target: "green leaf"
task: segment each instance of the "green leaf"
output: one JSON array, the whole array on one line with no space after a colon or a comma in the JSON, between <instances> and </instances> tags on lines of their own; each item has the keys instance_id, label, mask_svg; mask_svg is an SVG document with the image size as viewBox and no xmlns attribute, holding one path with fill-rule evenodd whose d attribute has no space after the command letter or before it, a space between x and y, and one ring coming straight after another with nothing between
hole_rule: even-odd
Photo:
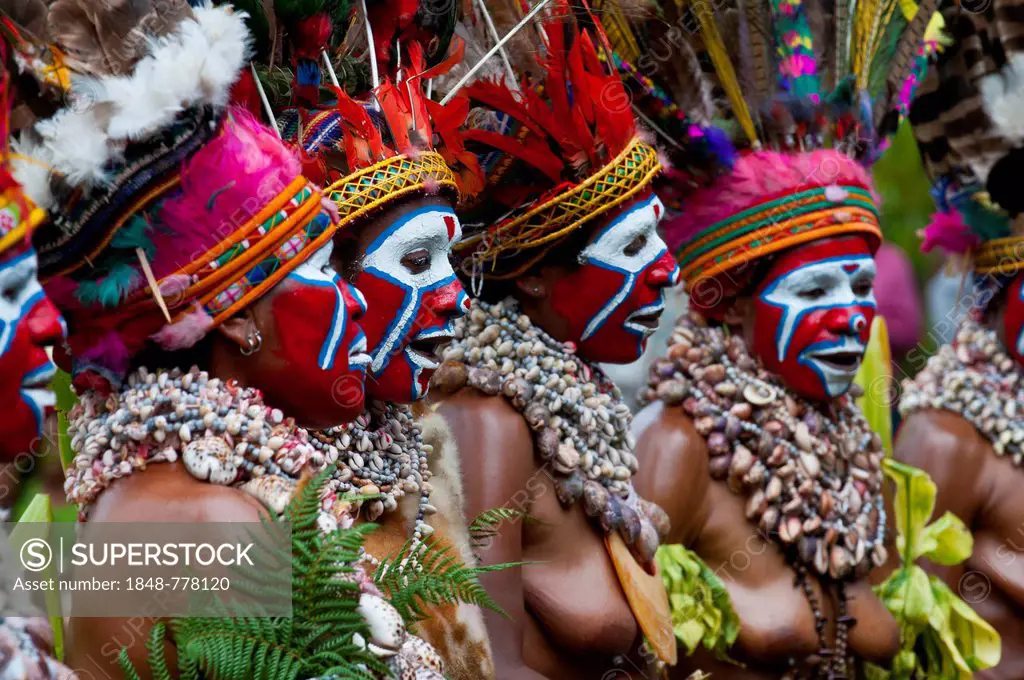
<instances>
[{"instance_id":1,"label":"green leaf","mask_svg":"<svg viewBox=\"0 0 1024 680\"><path fill-rule=\"evenodd\" d=\"M973 550L973 536L961 520L950 512L946 512L941 518L924 529L921 533L919 538L915 557L924 557L937 564L948 566L960 564L970 556Z\"/></svg>"},{"instance_id":2,"label":"green leaf","mask_svg":"<svg viewBox=\"0 0 1024 680\"><path fill-rule=\"evenodd\" d=\"M37 493L25 509L11 533L10 540L11 547L19 553L22 546L32 538L47 540L50 536L53 517L51 501L46 493ZM54 638L53 644L55 657L62 662L64 657L63 621L59 591L47 591L45 595L45 603ZM41 574L44 578L57 580L56 565L50 563Z\"/></svg>"},{"instance_id":3,"label":"green leaf","mask_svg":"<svg viewBox=\"0 0 1024 680\"><path fill-rule=\"evenodd\" d=\"M71 447L71 439L68 435L68 414L78 401L71 385L71 378L69 374L58 370L51 381L50 388L54 392L56 400L56 408L58 416L58 444L62 468L65 472L73 460L74 453Z\"/></svg>"},{"instance_id":4,"label":"green leaf","mask_svg":"<svg viewBox=\"0 0 1024 680\"><path fill-rule=\"evenodd\" d=\"M903 614L906 621L915 625L923 626L929 623L929 618L935 607L935 600L928 576L920 567L912 566L908 570L908 577L903 594Z\"/></svg>"},{"instance_id":5,"label":"green leaf","mask_svg":"<svg viewBox=\"0 0 1024 680\"><path fill-rule=\"evenodd\" d=\"M892 420L893 380L888 336L886 323L880 315L876 315L872 325L869 342L859 370L854 381L862 388L864 393L856 402L868 423L881 439L886 455L891 455L892 445Z\"/></svg>"},{"instance_id":6,"label":"green leaf","mask_svg":"<svg viewBox=\"0 0 1024 680\"><path fill-rule=\"evenodd\" d=\"M720 659L730 662L727 652L738 637L740 622L732 606L727 590L722 582L695 553L680 545L662 545L656 554L656 561L669 595L674 632L687 653L692 654L700 645L711 651Z\"/></svg>"},{"instance_id":7,"label":"green leaf","mask_svg":"<svg viewBox=\"0 0 1024 680\"><path fill-rule=\"evenodd\" d=\"M950 613L949 617L955 640L962 641L964 655L972 669L976 671L994 667L999 664L1001 656L1001 643L999 634L965 602L949 590ZM946 586L940 581L941 586Z\"/></svg>"},{"instance_id":8,"label":"green leaf","mask_svg":"<svg viewBox=\"0 0 1024 680\"><path fill-rule=\"evenodd\" d=\"M936 493L936 486L925 472L917 468L897 462L889 457L882 461L883 472L896 484L895 510L901 555L905 564L912 564L918 557L915 544L934 510Z\"/></svg>"}]
</instances>

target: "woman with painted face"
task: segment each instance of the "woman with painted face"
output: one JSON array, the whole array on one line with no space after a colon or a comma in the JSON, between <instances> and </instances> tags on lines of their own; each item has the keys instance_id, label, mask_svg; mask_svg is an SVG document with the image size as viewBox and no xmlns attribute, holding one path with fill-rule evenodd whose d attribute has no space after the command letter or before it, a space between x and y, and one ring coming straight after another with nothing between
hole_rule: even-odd
<instances>
[{"instance_id":1,"label":"woman with painted face","mask_svg":"<svg viewBox=\"0 0 1024 680\"><path fill-rule=\"evenodd\" d=\"M676 283L678 270L656 230L664 209L650 185L660 168L656 151L639 137L631 111L593 105L599 93L625 96L621 83L599 61L593 30L581 30L566 3L558 2L534 29L549 40L543 58L521 65L524 74L540 67L540 81L483 78L456 93L472 108L467 147L481 155L487 171L487 190L461 212L468 236L455 247L461 271L474 296L468 316L456 323L456 337L434 379L431 393L458 440L470 511L502 506L516 514L481 553L486 562L526 561L528 566L488 575L483 584L510 616L490 616L487 621L498 678L601 678L675 661L665 591L654 574L653 557L668 524L664 512L638 495L631 481L639 466L629 432L630 412L617 389L597 367L597 362L630 362L639 357L662 312L665 289ZM656 653L636 654L646 635ZM486 26L490 18L476 17L473 26Z\"/></svg>"},{"instance_id":2,"label":"woman with painted face","mask_svg":"<svg viewBox=\"0 0 1024 680\"><path fill-rule=\"evenodd\" d=\"M975 285L962 285L957 305L970 310L950 343L942 346L925 363L923 350L916 351L920 373L903 383L898 407L904 420L896 438L895 458L928 471L937 487L934 516L950 511L960 517L973 533L973 554L962 564L953 567L930 564L925 567L963 595L1003 639L1000 663L974 677L997 680L1021 677L1024 672L1024 548L1024 502L1019 491L1024 478L1024 415L1021 377L1024 372L1024 208L1020 200L1021 159L1019 89L1003 85L1018 72L1021 45L1011 37L1021 24L1014 5L995 1L983 14L964 13L952 5L943 11L950 34L959 40L935 61L910 112L926 171L931 175L938 210L923 233L922 251L941 250L950 258L960 276L973 278ZM994 16L1004 17L997 28Z\"/></svg>"},{"instance_id":3,"label":"woman with painted face","mask_svg":"<svg viewBox=\"0 0 1024 680\"><path fill-rule=\"evenodd\" d=\"M837 15L813 2L790 3L784 16L770 3L757 3L724 30L724 45L750 45L746 37L761 29L745 22L760 13L774 18L766 45L715 54L707 23L664 2L666 24L651 21L633 35L643 53L659 54L670 43L682 57L659 65L676 102L686 105L686 116L661 116L665 91L630 76L637 100L675 140L673 190L682 194L681 214L666 222L662 232L680 264L691 310L677 321L667 356L654 361L637 424L638 492L666 508L672 527L658 562L665 575L703 561L715 578L709 587L732 608L713 603L724 623L679 636L685 654L673 678L697 669L730 678L863 678L866 662L886 667L900 649L900 627L873 590L868 576L888 559L881 442L854 404L854 385L876 313L873 256L881 242L877 204L867 166L877 157L883 118L894 104L891 94L913 90L903 63L893 66L887 91L873 89L859 69L885 73L889 66L854 36L844 57L817 61L819 44L834 45ZM921 8L912 27L858 8L849 21L900 39L901 49L911 54L931 15ZM701 92L726 91L719 108ZM700 127L701 121L726 119L728 128ZM682 604L696 593L672 590ZM622 62L625 74L636 73L634 65ZM713 63L714 71L704 74L701 63ZM683 34L675 26L701 26ZM670 588L686 588L666 576Z\"/></svg>"},{"instance_id":4,"label":"woman with painted face","mask_svg":"<svg viewBox=\"0 0 1024 680\"><path fill-rule=\"evenodd\" d=\"M183 2L160 5L163 22L153 22L147 2L116 10L118 25L134 20L127 43L112 51L126 60L115 65L79 44L73 65L93 74L94 107L65 107L33 126L18 148L29 162L19 168L28 193L51 212L51 223L37 235L46 291L69 320L67 344L56 352L57 361L70 372L80 400L68 417L73 459L65 487L83 522L255 522L279 516L305 479L326 468L334 484L353 477L347 450L313 435L309 428L326 428L358 418L364 409L364 375L370 359L358 320L366 308L364 297L336 274L330 262L336 232L376 187L363 183L348 205L337 206L301 173L300 162L289 147L242 109L225 107L230 90L249 61L249 35L241 11ZM135 665L145 662L148 619L140 631L133 620L77 617L73 600L66 657L84 676L124 677L116 658L122 644ZM401 619L366 577L361 559L352 562L360 611L368 624L389 621L382 664L440 678L438 654L395 622ZM49 20L57 39L104 32L112 18L104 13L64 13L54 10ZM323 493L316 526L328 533L345 522L350 506L336 484ZM369 625L370 641L376 643L381 626ZM42 164L48 174L31 172ZM141 102L160 102L155 110Z\"/></svg>"},{"instance_id":5,"label":"woman with painted face","mask_svg":"<svg viewBox=\"0 0 1024 680\"><path fill-rule=\"evenodd\" d=\"M380 525L363 544L368 553L379 559L394 557L408 540L413 554L427 542L435 549L448 549L465 564L475 564L463 509L458 454L441 417L414 411L438 365L437 350L452 338L455 318L465 313L469 301L449 261L451 246L463 233L453 205L476 179L472 168L459 169L460 135L467 108L430 102L423 91L426 80L442 75L463 56L458 41L450 45L451 34L432 40L405 37L424 16L411 11L404 19L410 26L391 24L387 2L369 2L366 15L358 11L351 23L347 14L315 43L303 26L331 24L323 13L307 17L279 16L252 25L286 26L288 50L258 54L268 71L295 59L296 77L287 96L269 99L285 139L304 150L304 166L326 184L325 195L342 206L353 206L336 237L332 263L341 276L361 291L368 307L359 321L367 340L366 406L352 422L342 420L312 433L316 441L337 446L352 476L330 482L336 494L379 494L377 499L351 503L338 520L346 525L369 521ZM485 680L494 676L482 615L475 605L429 606L429 617L416 628L443 656L446 677L456 680ZM324 47L360 39L369 26L375 42L367 57L381 80L364 92L352 84L323 93L307 84L337 74L319 71ZM254 113L262 111L263 101L253 98ZM395 67L391 54L401 54L401 69ZM459 11L453 2L444 11Z\"/></svg>"}]
</instances>

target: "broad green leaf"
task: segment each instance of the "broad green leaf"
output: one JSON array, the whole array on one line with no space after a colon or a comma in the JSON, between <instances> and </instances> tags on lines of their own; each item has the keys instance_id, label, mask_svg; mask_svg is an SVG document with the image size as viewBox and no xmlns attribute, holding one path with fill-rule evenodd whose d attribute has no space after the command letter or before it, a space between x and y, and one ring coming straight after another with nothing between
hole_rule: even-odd
<instances>
[{"instance_id":1,"label":"broad green leaf","mask_svg":"<svg viewBox=\"0 0 1024 680\"><path fill-rule=\"evenodd\" d=\"M28 540L35 538L46 540L49 536L53 517L51 502L49 496L44 493L38 493L24 510L9 539L12 547L17 553ZM47 613L53 630L54 642L54 652L57 659L63 661L64 654L63 625L60 597L58 591L46 591L45 598ZM42 577L57 580L56 568L52 563L42 571Z\"/></svg>"},{"instance_id":2,"label":"broad green leaf","mask_svg":"<svg viewBox=\"0 0 1024 680\"><path fill-rule=\"evenodd\" d=\"M70 443L70 438L68 434L68 413L78 401L77 397L72 389L70 375L62 371L58 370L51 381L50 388L54 392L56 400L56 408L58 415L58 441L62 466L65 473L74 456Z\"/></svg>"},{"instance_id":3,"label":"broad green leaf","mask_svg":"<svg viewBox=\"0 0 1024 680\"><path fill-rule=\"evenodd\" d=\"M935 600L928 576L920 567L912 566L908 568L909 573L908 578L903 594L903 614L906 621L912 624L922 626L928 623L935 607Z\"/></svg>"},{"instance_id":4,"label":"broad green leaf","mask_svg":"<svg viewBox=\"0 0 1024 680\"><path fill-rule=\"evenodd\" d=\"M950 599L951 593L942 585L930 584L936 586L933 592L937 603L930 612L929 621L930 630L938 637L939 645L944 663L943 668L951 664L960 672L970 673L971 669L960 650L950 624Z\"/></svg>"},{"instance_id":5,"label":"broad green leaf","mask_svg":"<svg viewBox=\"0 0 1024 680\"><path fill-rule=\"evenodd\" d=\"M890 349L886 323L881 315L876 315L872 325L869 342L860 368L854 380L863 390L864 394L857 400L857 404L871 428L878 434L882 441L886 454L891 456L892 446L892 409L894 396Z\"/></svg>"},{"instance_id":6,"label":"broad green leaf","mask_svg":"<svg viewBox=\"0 0 1024 680\"><path fill-rule=\"evenodd\" d=\"M949 617L954 634L957 640L970 642L970 648L965 648L964 653L973 670L979 670L995 667L999 663L1001 656L1001 642L999 634L966 603L950 591L949 595L950 613Z\"/></svg>"},{"instance_id":7,"label":"broad green leaf","mask_svg":"<svg viewBox=\"0 0 1024 680\"><path fill-rule=\"evenodd\" d=\"M928 474L917 468L887 458L882 461L883 472L896 484L895 512L898 532L902 540L901 555L905 564L912 564L916 558L915 545L921 532L933 513L935 504L936 488Z\"/></svg>"},{"instance_id":8,"label":"broad green leaf","mask_svg":"<svg viewBox=\"0 0 1024 680\"><path fill-rule=\"evenodd\" d=\"M916 548L914 557L924 557L937 564L948 566L960 564L970 556L973 550L973 537L962 521L948 510L944 515L924 529L920 534Z\"/></svg>"}]
</instances>

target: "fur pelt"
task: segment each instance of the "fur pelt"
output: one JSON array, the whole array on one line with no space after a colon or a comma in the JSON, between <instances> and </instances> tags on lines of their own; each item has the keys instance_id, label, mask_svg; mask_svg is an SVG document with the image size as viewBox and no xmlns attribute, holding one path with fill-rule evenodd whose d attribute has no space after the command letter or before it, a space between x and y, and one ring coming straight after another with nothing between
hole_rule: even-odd
<instances>
[{"instance_id":1,"label":"fur pelt","mask_svg":"<svg viewBox=\"0 0 1024 680\"><path fill-rule=\"evenodd\" d=\"M458 451L453 435L442 417L417 404L424 442L434 447L428 465L432 473L430 503L438 510L429 520L434 530L433 541L439 546L451 545L466 564L476 564L469 536ZM433 645L445 660L445 676L451 680L491 680L495 677L492 653L482 611L476 605L460 604L454 606L434 607L429 610L430 618L419 624L415 632ZM396 554L411 533L418 508L419 496L410 494L400 501L398 511L381 519L382 525L367 538L366 550L379 558Z\"/></svg>"}]
</instances>

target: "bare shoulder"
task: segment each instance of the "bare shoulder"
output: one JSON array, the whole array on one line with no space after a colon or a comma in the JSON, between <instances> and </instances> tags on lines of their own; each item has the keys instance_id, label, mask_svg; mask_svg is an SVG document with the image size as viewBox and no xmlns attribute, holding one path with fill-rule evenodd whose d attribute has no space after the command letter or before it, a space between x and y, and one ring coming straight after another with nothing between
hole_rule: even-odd
<instances>
[{"instance_id":1,"label":"bare shoulder","mask_svg":"<svg viewBox=\"0 0 1024 680\"><path fill-rule=\"evenodd\" d=\"M262 517L268 517L263 505L249 494L239 489L205 482L192 476L180 462L155 465L118 480L99 497L90 513L89 521L106 522L132 521L137 522L259 522Z\"/></svg>"},{"instance_id":2,"label":"bare shoulder","mask_svg":"<svg viewBox=\"0 0 1024 680\"><path fill-rule=\"evenodd\" d=\"M635 452L639 462L639 472L634 480L639 495L660 505L668 514L672 523L670 543L691 543L696 537L707 516L706 499L709 486L708 458L705 440L696 430L692 420L678 407L665 406L662 402L655 402L641 411L637 418L646 424L641 431L636 432L637 440Z\"/></svg>"},{"instance_id":3,"label":"bare shoulder","mask_svg":"<svg viewBox=\"0 0 1024 680\"><path fill-rule=\"evenodd\" d=\"M965 472L963 465L973 463L970 467L975 468L987 452L987 446L971 423L957 414L942 410L923 410L912 413L902 424L897 434L895 445L895 457L902 462L924 469L938 482L936 475L944 477L951 474L958 477Z\"/></svg>"},{"instance_id":4,"label":"bare shoulder","mask_svg":"<svg viewBox=\"0 0 1024 680\"><path fill-rule=\"evenodd\" d=\"M994 490L994 483L998 483L998 475L992 466L997 460L988 443L967 420L951 412L939 410L923 410L911 414L899 428L894 449L894 457L899 461L921 469L928 473L938 490L936 515L948 509L969 524Z\"/></svg>"},{"instance_id":5,"label":"bare shoulder","mask_svg":"<svg viewBox=\"0 0 1024 680\"><path fill-rule=\"evenodd\" d=\"M467 499L467 510L471 513L503 505L517 492L521 490L537 469L531 432L523 416L502 397L485 395L468 388L441 400L436 410L445 420L455 439L460 454L462 475Z\"/></svg>"}]
</instances>

